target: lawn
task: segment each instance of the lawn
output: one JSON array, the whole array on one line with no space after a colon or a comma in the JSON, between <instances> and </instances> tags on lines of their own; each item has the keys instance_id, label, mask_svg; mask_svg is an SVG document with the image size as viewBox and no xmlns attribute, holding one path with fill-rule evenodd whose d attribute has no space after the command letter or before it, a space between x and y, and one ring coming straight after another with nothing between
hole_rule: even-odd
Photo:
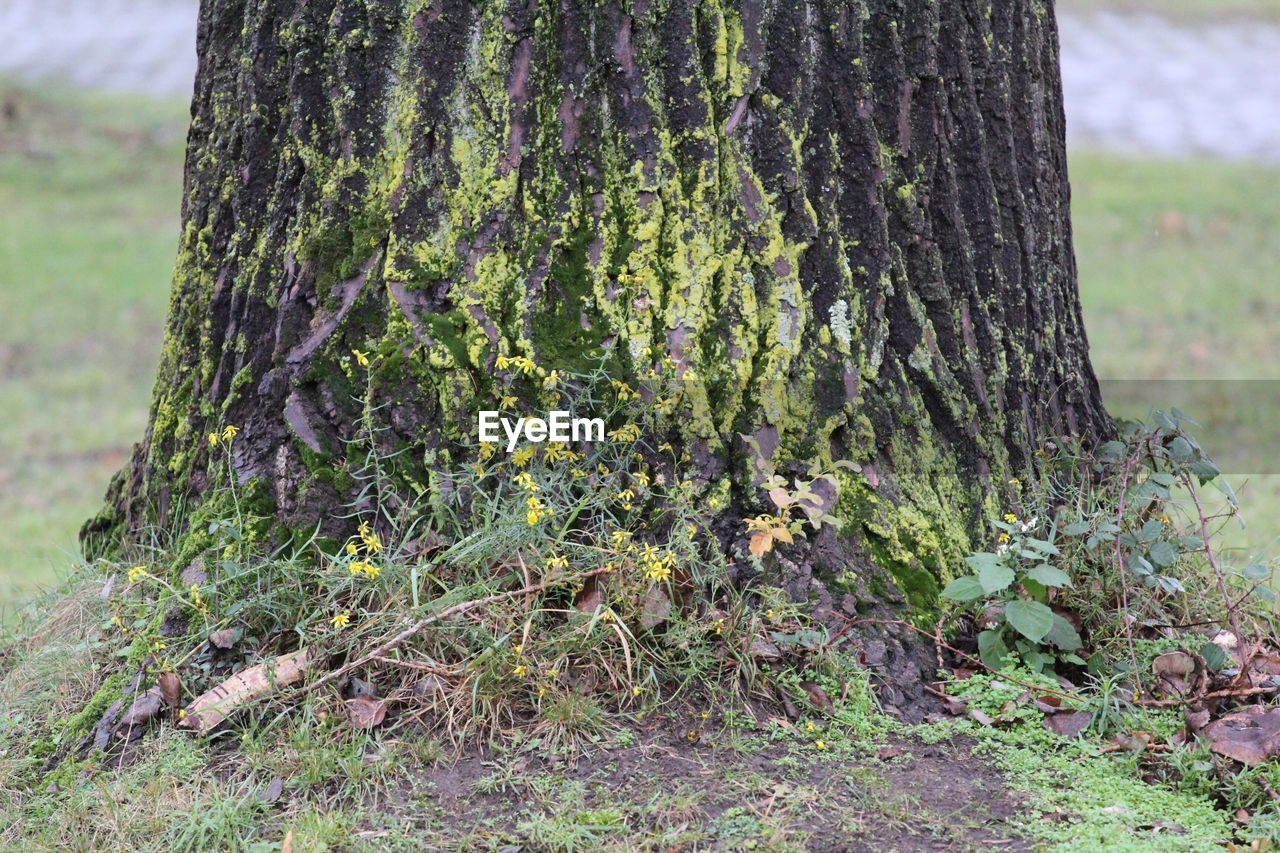
<instances>
[{"instance_id":1,"label":"lawn","mask_svg":"<svg viewBox=\"0 0 1280 853\"><path fill-rule=\"evenodd\" d=\"M1071 12L1140 12L1153 13L1184 20L1222 19L1227 18L1280 20L1280 4L1272 0L1060 0L1058 9Z\"/></svg>"},{"instance_id":2,"label":"lawn","mask_svg":"<svg viewBox=\"0 0 1280 853\"><path fill-rule=\"evenodd\" d=\"M0 358L0 410L5 411L0 446L0 603L12 602L49 583L72 562L79 522L96 509L111 473L123 464L131 444L142 435L177 241L185 106L181 104L106 97L82 100L66 95L36 99L23 90L0 86Z\"/></svg>"},{"instance_id":3,"label":"lawn","mask_svg":"<svg viewBox=\"0 0 1280 853\"><path fill-rule=\"evenodd\" d=\"M21 89L0 89L0 402L5 414L0 439L0 602L13 602L52 582L73 560L78 525L96 509L108 479L143 432L177 239L184 105L118 98L35 97ZM1097 372L1106 380L1198 380L1182 383L1106 385L1115 411L1142 415L1150 405L1178 405L1206 424L1206 438L1241 488L1250 527L1230 534L1233 546L1272 556L1280 523L1280 471L1263 452L1274 441L1272 385L1207 380L1280 380L1275 326L1280 313L1280 170L1205 162L1148 162L1077 152L1072 157L1075 232L1083 298Z\"/></svg>"}]
</instances>

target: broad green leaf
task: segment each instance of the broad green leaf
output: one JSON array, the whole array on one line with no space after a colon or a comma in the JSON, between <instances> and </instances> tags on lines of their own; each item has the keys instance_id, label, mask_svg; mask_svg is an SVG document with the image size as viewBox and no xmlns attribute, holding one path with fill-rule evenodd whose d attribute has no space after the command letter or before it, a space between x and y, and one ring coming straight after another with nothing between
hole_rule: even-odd
<instances>
[{"instance_id":1,"label":"broad green leaf","mask_svg":"<svg viewBox=\"0 0 1280 853\"><path fill-rule=\"evenodd\" d=\"M968 575L953 580L941 593L942 597L959 602L968 602L983 597L986 593L978 578L972 575Z\"/></svg>"},{"instance_id":2,"label":"broad green leaf","mask_svg":"<svg viewBox=\"0 0 1280 853\"><path fill-rule=\"evenodd\" d=\"M1270 568L1264 565L1255 563L1247 566L1242 570L1243 575L1248 579L1258 581L1266 580L1271 574Z\"/></svg>"},{"instance_id":3,"label":"broad green leaf","mask_svg":"<svg viewBox=\"0 0 1280 853\"><path fill-rule=\"evenodd\" d=\"M1054 612L1042 603L1022 600L1013 600L1006 604L1004 610L1005 619L1014 629L1033 642L1041 642L1052 628L1054 623Z\"/></svg>"},{"instance_id":4,"label":"broad green leaf","mask_svg":"<svg viewBox=\"0 0 1280 853\"><path fill-rule=\"evenodd\" d=\"M1171 565L1176 561L1178 556L1177 552L1171 543L1165 540L1161 540L1153 543L1149 549L1149 554L1153 562L1158 566L1163 568Z\"/></svg>"},{"instance_id":5,"label":"broad green leaf","mask_svg":"<svg viewBox=\"0 0 1280 853\"><path fill-rule=\"evenodd\" d=\"M1081 648L1082 643L1078 633L1068 620L1055 613L1053 617L1053 625L1043 640L1064 652L1073 652Z\"/></svg>"},{"instance_id":6,"label":"broad green leaf","mask_svg":"<svg viewBox=\"0 0 1280 853\"><path fill-rule=\"evenodd\" d=\"M1086 521L1079 521L1068 525L1063 528L1064 535L1073 536L1079 536L1089 532L1092 528L1090 523Z\"/></svg>"},{"instance_id":7,"label":"broad green leaf","mask_svg":"<svg viewBox=\"0 0 1280 853\"><path fill-rule=\"evenodd\" d=\"M1028 573L1028 577L1047 587L1068 587L1073 585L1068 574L1053 566L1046 563L1037 566Z\"/></svg>"},{"instance_id":8,"label":"broad green leaf","mask_svg":"<svg viewBox=\"0 0 1280 853\"><path fill-rule=\"evenodd\" d=\"M977 639L980 658L985 665L993 669L1001 669L1009 652L1000 631L990 629L981 632Z\"/></svg>"},{"instance_id":9,"label":"broad green leaf","mask_svg":"<svg viewBox=\"0 0 1280 853\"><path fill-rule=\"evenodd\" d=\"M1016 578L1012 569L1002 564L993 564L981 567L976 574L985 593L990 594L1003 590L1010 586Z\"/></svg>"},{"instance_id":10,"label":"broad green leaf","mask_svg":"<svg viewBox=\"0 0 1280 853\"><path fill-rule=\"evenodd\" d=\"M1200 648L1199 653L1204 659L1209 669L1215 672L1221 670L1227 659L1225 651L1219 646L1212 642L1206 642Z\"/></svg>"},{"instance_id":11,"label":"broad green leaf","mask_svg":"<svg viewBox=\"0 0 1280 853\"><path fill-rule=\"evenodd\" d=\"M977 552L965 558L966 563L975 573L985 566L998 565L1003 565L1004 559L999 555L987 552Z\"/></svg>"}]
</instances>

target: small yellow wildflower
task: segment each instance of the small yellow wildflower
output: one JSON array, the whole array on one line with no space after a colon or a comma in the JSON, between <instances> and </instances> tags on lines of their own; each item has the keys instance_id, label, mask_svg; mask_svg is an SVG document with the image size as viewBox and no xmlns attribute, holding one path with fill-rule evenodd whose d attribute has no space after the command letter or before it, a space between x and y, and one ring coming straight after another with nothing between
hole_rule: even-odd
<instances>
[{"instance_id":1,"label":"small yellow wildflower","mask_svg":"<svg viewBox=\"0 0 1280 853\"><path fill-rule=\"evenodd\" d=\"M820 739L815 741L815 748L821 751L826 749L827 745L824 740Z\"/></svg>"},{"instance_id":2,"label":"small yellow wildflower","mask_svg":"<svg viewBox=\"0 0 1280 853\"><path fill-rule=\"evenodd\" d=\"M127 579L130 584L137 583L150 576L148 570L142 566L136 566L129 569L127 575Z\"/></svg>"},{"instance_id":3,"label":"small yellow wildflower","mask_svg":"<svg viewBox=\"0 0 1280 853\"><path fill-rule=\"evenodd\" d=\"M633 697L637 697L641 695L642 689L638 686L633 686L631 693Z\"/></svg>"},{"instance_id":4,"label":"small yellow wildflower","mask_svg":"<svg viewBox=\"0 0 1280 853\"><path fill-rule=\"evenodd\" d=\"M499 369L505 369L511 364L510 359L505 356L499 355L495 361L495 366Z\"/></svg>"},{"instance_id":5,"label":"small yellow wildflower","mask_svg":"<svg viewBox=\"0 0 1280 853\"><path fill-rule=\"evenodd\" d=\"M548 559L546 564L548 569L564 569L568 568L569 562L566 556L558 555Z\"/></svg>"},{"instance_id":6,"label":"small yellow wildflower","mask_svg":"<svg viewBox=\"0 0 1280 853\"><path fill-rule=\"evenodd\" d=\"M362 541L369 553L376 554L383 548L379 538L375 532L370 531L362 535Z\"/></svg>"},{"instance_id":7,"label":"small yellow wildflower","mask_svg":"<svg viewBox=\"0 0 1280 853\"><path fill-rule=\"evenodd\" d=\"M811 721L807 721L805 725L805 731L809 733L813 733L817 730L815 724Z\"/></svg>"},{"instance_id":8,"label":"small yellow wildflower","mask_svg":"<svg viewBox=\"0 0 1280 853\"><path fill-rule=\"evenodd\" d=\"M598 463L597 468L597 473L603 477L609 476L611 472L609 468L602 463Z\"/></svg>"},{"instance_id":9,"label":"small yellow wildflower","mask_svg":"<svg viewBox=\"0 0 1280 853\"><path fill-rule=\"evenodd\" d=\"M557 678L559 674L558 670L554 668L550 668L545 671L546 676L550 678Z\"/></svg>"},{"instance_id":10,"label":"small yellow wildflower","mask_svg":"<svg viewBox=\"0 0 1280 853\"><path fill-rule=\"evenodd\" d=\"M345 549L346 553L353 556L357 555L359 551L358 547L354 541L350 541L346 544Z\"/></svg>"},{"instance_id":11,"label":"small yellow wildflower","mask_svg":"<svg viewBox=\"0 0 1280 853\"><path fill-rule=\"evenodd\" d=\"M536 496L531 496L526 500L527 508L527 512L526 516L529 526L537 525L542 519L551 515L545 505Z\"/></svg>"},{"instance_id":12,"label":"small yellow wildflower","mask_svg":"<svg viewBox=\"0 0 1280 853\"><path fill-rule=\"evenodd\" d=\"M516 397L511 395L504 395L500 401L500 408L505 409L509 409L513 408L517 405L518 401Z\"/></svg>"},{"instance_id":13,"label":"small yellow wildflower","mask_svg":"<svg viewBox=\"0 0 1280 853\"><path fill-rule=\"evenodd\" d=\"M491 442L481 443L478 453L478 458L482 461L486 461L493 456L496 451L496 443Z\"/></svg>"},{"instance_id":14,"label":"small yellow wildflower","mask_svg":"<svg viewBox=\"0 0 1280 853\"><path fill-rule=\"evenodd\" d=\"M1009 534L1002 532L997 537L997 542L1000 544L1007 544L1010 542L1010 538Z\"/></svg>"},{"instance_id":15,"label":"small yellow wildflower","mask_svg":"<svg viewBox=\"0 0 1280 853\"><path fill-rule=\"evenodd\" d=\"M208 442L210 447L216 447L220 442L220 436L216 433L208 433Z\"/></svg>"},{"instance_id":16,"label":"small yellow wildflower","mask_svg":"<svg viewBox=\"0 0 1280 853\"><path fill-rule=\"evenodd\" d=\"M157 638L153 640L151 647L153 652L157 653L167 648L166 644Z\"/></svg>"},{"instance_id":17,"label":"small yellow wildflower","mask_svg":"<svg viewBox=\"0 0 1280 853\"><path fill-rule=\"evenodd\" d=\"M607 436L611 439L617 442L634 442L639 440L640 434L639 427L633 423L628 423L622 427L608 432Z\"/></svg>"},{"instance_id":18,"label":"small yellow wildflower","mask_svg":"<svg viewBox=\"0 0 1280 853\"><path fill-rule=\"evenodd\" d=\"M567 456L570 452L564 443L552 441L547 444L545 449L544 456L548 463L554 463Z\"/></svg>"},{"instance_id":19,"label":"small yellow wildflower","mask_svg":"<svg viewBox=\"0 0 1280 853\"><path fill-rule=\"evenodd\" d=\"M1016 515L1012 513L1006 513L1003 517L1006 522L1011 524L1015 523L1019 520Z\"/></svg>"},{"instance_id":20,"label":"small yellow wildflower","mask_svg":"<svg viewBox=\"0 0 1280 853\"><path fill-rule=\"evenodd\" d=\"M513 676L522 678L527 676L528 670L526 665L522 664L518 664L513 668L512 673Z\"/></svg>"},{"instance_id":21,"label":"small yellow wildflower","mask_svg":"<svg viewBox=\"0 0 1280 853\"><path fill-rule=\"evenodd\" d=\"M629 547L632 536L632 532L621 530L615 530L610 536L610 543L616 549L621 550Z\"/></svg>"},{"instance_id":22,"label":"small yellow wildflower","mask_svg":"<svg viewBox=\"0 0 1280 853\"><path fill-rule=\"evenodd\" d=\"M521 654L523 650L523 644L514 644L513 649L517 654Z\"/></svg>"},{"instance_id":23,"label":"small yellow wildflower","mask_svg":"<svg viewBox=\"0 0 1280 853\"><path fill-rule=\"evenodd\" d=\"M674 453L674 449L669 442L664 442L657 447L658 452Z\"/></svg>"},{"instance_id":24,"label":"small yellow wildflower","mask_svg":"<svg viewBox=\"0 0 1280 853\"><path fill-rule=\"evenodd\" d=\"M334 629L339 631L347 627L350 623L350 610L343 610L335 615L331 620L331 624Z\"/></svg>"},{"instance_id":25,"label":"small yellow wildflower","mask_svg":"<svg viewBox=\"0 0 1280 853\"><path fill-rule=\"evenodd\" d=\"M352 562L349 566L349 571L352 577L363 575L370 580L376 579L380 573L380 569L376 566L369 562L364 560L358 560Z\"/></svg>"},{"instance_id":26,"label":"small yellow wildflower","mask_svg":"<svg viewBox=\"0 0 1280 853\"><path fill-rule=\"evenodd\" d=\"M579 468L575 468L570 471L572 479L580 479L585 478L589 476L589 472L586 471Z\"/></svg>"},{"instance_id":27,"label":"small yellow wildflower","mask_svg":"<svg viewBox=\"0 0 1280 853\"><path fill-rule=\"evenodd\" d=\"M539 491L539 487L529 472L523 471L515 476L514 481L520 488L530 493L535 493Z\"/></svg>"},{"instance_id":28,"label":"small yellow wildflower","mask_svg":"<svg viewBox=\"0 0 1280 853\"><path fill-rule=\"evenodd\" d=\"M1021 481L1015 477L1009 479L1008 484L1016 487L1021 485Z\"/></svg>"},{"instance_id":29,"label":"small yellow wildflower","mask_svg":"<svg viewBox=\"0 0 1280 853\"><path fill-rule=\"evenodd\" d=\"M518 468L525 468L534 456L535 450L532 446L526 446L512 454L512 463Z\"/></svg>"},{"instance_id":30,"label":"small yellow wildflower","mask_svg":"<svg viewBox=\"0 0 1280 853\"><path fill-rule=\"evenodd\" d=\"M641 470L632 475L633 479L643 487L648 487L651 481L648 472Z\"/></svg>"},{"instance_id":31,"label":"small yellow wildflower","mask_svg":"<svg viewBox=\"0 0 1280 853\"><path fill-rule=\"evenodd\" d=\"M222 432L221 437L223 441L228 443L232 442L239 432L239 428L233 425L227 425Z\"/></svg>"},{"instance_id":32,"label":"small yellow wildflower","mask_svg":"<svg viewBox=\"0 0 1280 853\"><path fill-rule=\"evenodd\" d=\"M621 505L623 509L628 511L632 509L632 501L636 495L632 489L628 488L617 493L615 500Z\"/></svg>"},{"instance_id":33,"label":"small yellow wildflower","mask_svg":"<svg viewBox=\"0 0 1280 853\"><path fill-rule=\"evenodd\" d=\"M558 370L553 369L546 377L543 381L542 385L544 389L549 390L555 389L561 380L561 375Z\"/></svg>"},{"instance_id":34,"label":"small yellow wildflower","mask_svg":"<svg viewBox=\"0 0 1280 853\"><path fill-rule=\"evenodd\" d=\"M771 621L775 618L775 614L774 610L770 608L766 610L765 615L767 619Z\"/></svg>"},{"instance_id":35,"label":"small yellow wildflower","mask_svg":"<svg viewBox=\"0 0 1280 853\"><path fill-rule=\"evenodd\" d=\"M352 352L358 365L362 367L368 367L370 363L367 354L357 349L353 349Z\"/></svg>"}]
</instances>

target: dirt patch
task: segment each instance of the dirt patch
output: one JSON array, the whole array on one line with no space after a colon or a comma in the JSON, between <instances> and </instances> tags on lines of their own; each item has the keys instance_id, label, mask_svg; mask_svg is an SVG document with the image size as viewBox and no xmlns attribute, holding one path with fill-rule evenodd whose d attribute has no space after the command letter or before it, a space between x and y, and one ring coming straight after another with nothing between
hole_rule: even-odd
<instances>
[{"instance_id":1,"label":"dirt patch","mask_svg":"<svg viewBox=\"0 0 1280 853\"><path fill-rule=\"evenodd\" d=\"M1022 807L1017 795L1007 789L1000 774L972 755L970 743L960 741L931 745L895 738L859 756L820 750L807 741L775 742L728 736L719 741L700 735L695 744L675 720L669 720L647 729L628 729L610 746L572 756L540 754L536 748L518 754L475 752L418 772L380 809L382 826L399 824L401 830L368 830L364 837L392 844L395 835L444 848L485 847L520 849L662 848L853 850L1031 849L1011 828L1011 819Z\"/></svg>"}]
</instances>

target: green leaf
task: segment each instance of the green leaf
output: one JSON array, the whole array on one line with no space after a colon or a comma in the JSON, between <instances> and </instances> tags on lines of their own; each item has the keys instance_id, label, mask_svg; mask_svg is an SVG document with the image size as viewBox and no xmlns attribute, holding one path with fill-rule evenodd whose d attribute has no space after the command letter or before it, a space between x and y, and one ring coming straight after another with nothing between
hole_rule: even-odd
<instances>
[{"instance_id":1,"label":"green leaf","mask_svg":"<svg viewBox=\"0 0 1280 853\"><path fill-rule=\"evenodd\" d=\"M1213 671L1216 672L1221 670L1227 659L1225 651L1219 646L1212 642L1206 642L1200 648L1199 653L1203 657L1208 668Z\"/></svg>"},{"instance_id":2,"label":"green leaf","mask_svg":"<svg viewBox=\"0 0 1280 853\"><path fill-rule=\"evenodd\" d=\"M1006 604L1004 610L1005 619L1014 629L1033 642L1041 642L1054 626L1054 612L1042 603L1022 600L1013 600Z\"/></svg>"},{"instance_id":3,"label":"green leaf","mask_svg":"<svg viewBox=\"0 0 1280 853\"><path fill-rule=\"evenodd\" d=\"M993 669L1001 669L1009 652L1000 631L993 629L981 631L977 638L980 658L985 665Z\"/></svg>"},{"instance_id":4,"label":"green leaf","mask_svg":"<svg viewBox=\"0 0 1280 853\"><path fill-rule=\"evenodd\" d=\"M959 602L968 602L983 597L986 593L978 578L972 575L968 575L953 580L941 593L942 597Z\"/></svg>"},{"instance_id":5,"label":"green leaf","mask_svg":"<svg viewBox=\"0 0 1280 853\"><path fill-rule=\"evenodd\" d=\"M1255 563L1247 566L1242 570L1243 576L1250 580L1263 581L1270 577L1271 573L1270 568L1264 565Z\"/></svg>"},{"instance_id":6,"label":"green leaf","mask_svg":"<svg viewBox=\"0 0 1280 853\"><path fill-rule=\"evenodd\" d=\"M1089 532L1092 528L1090 523L1086 521L1079 521L1068 525L1063 528L1064 535L1073 536L1079 536Z\"/></svg>"},{"instance_id":7,"label":"green leaf","mask_svg":"<svg viewBox=\"0 0 1280 853\"><path fill-rule=\"evenodd\" d=\"M1015 575L1012 569L1002 564L985 565L977 571L977 577L985 593L990 594L998 592L1005 589L1011 585L1015 579Z\"/></svg>"},{"instance_id":8,"label":"green leaf","mask_svg":"<svg viewBox=\"0 0 1280 853\"><path fill-rule=\"evenodd\" d=\"M1081 648L1082 642L1078 633L1069 621L1055 613L1053 617L1053 625L1043 640L1064 652L1073 652Z\"/></svg>"},{"instance_id":9,"label":"green leaf","mask_svg":"<svg viewBox=\"0 0 1280 853\"><path fill-rule=\"evenodd\" d=\"M1169 487L1173 486L1177 481L1173 475L1167 472L1159 471L1151 474L1149 479L1162 486Z\"/></svg>"},{"instance_id":10,"label":"green leaf","mask_svg":"<svg viewBox=\"0 0 1280 853\"><path fill-rule=\"evenodd\" d=\"M1069 576L1061 570L1051 565L1045 563L1037 566L1028 573L1028 577L1047 587L1068 587L1073 585Z\"/></svg>"},{"instance_id":11,"label":"green leaf","mask_svg":"<svg viewBox=\"0 0 1280 853\"><path fill-rule=\"evenodd\" d=\"M1153 562L1158 566L1163 568L1171 565L1177 560L1178 554L1172 544L1164 540L1153 542L1149 549L1149 554Z\"/></svg>"},{"instance_id":12,"label":"green leaf","mask_svg":"<svg viewBox=\"0 0 1280 853\"><path fill-rule=\"evenodd\" d=\"M973 571L977 572L985 566L1003 565L1004 561L1002 556L993 553L985 552L977 552L965 558L965 562Z\"/></svg>"}]
</instances>

